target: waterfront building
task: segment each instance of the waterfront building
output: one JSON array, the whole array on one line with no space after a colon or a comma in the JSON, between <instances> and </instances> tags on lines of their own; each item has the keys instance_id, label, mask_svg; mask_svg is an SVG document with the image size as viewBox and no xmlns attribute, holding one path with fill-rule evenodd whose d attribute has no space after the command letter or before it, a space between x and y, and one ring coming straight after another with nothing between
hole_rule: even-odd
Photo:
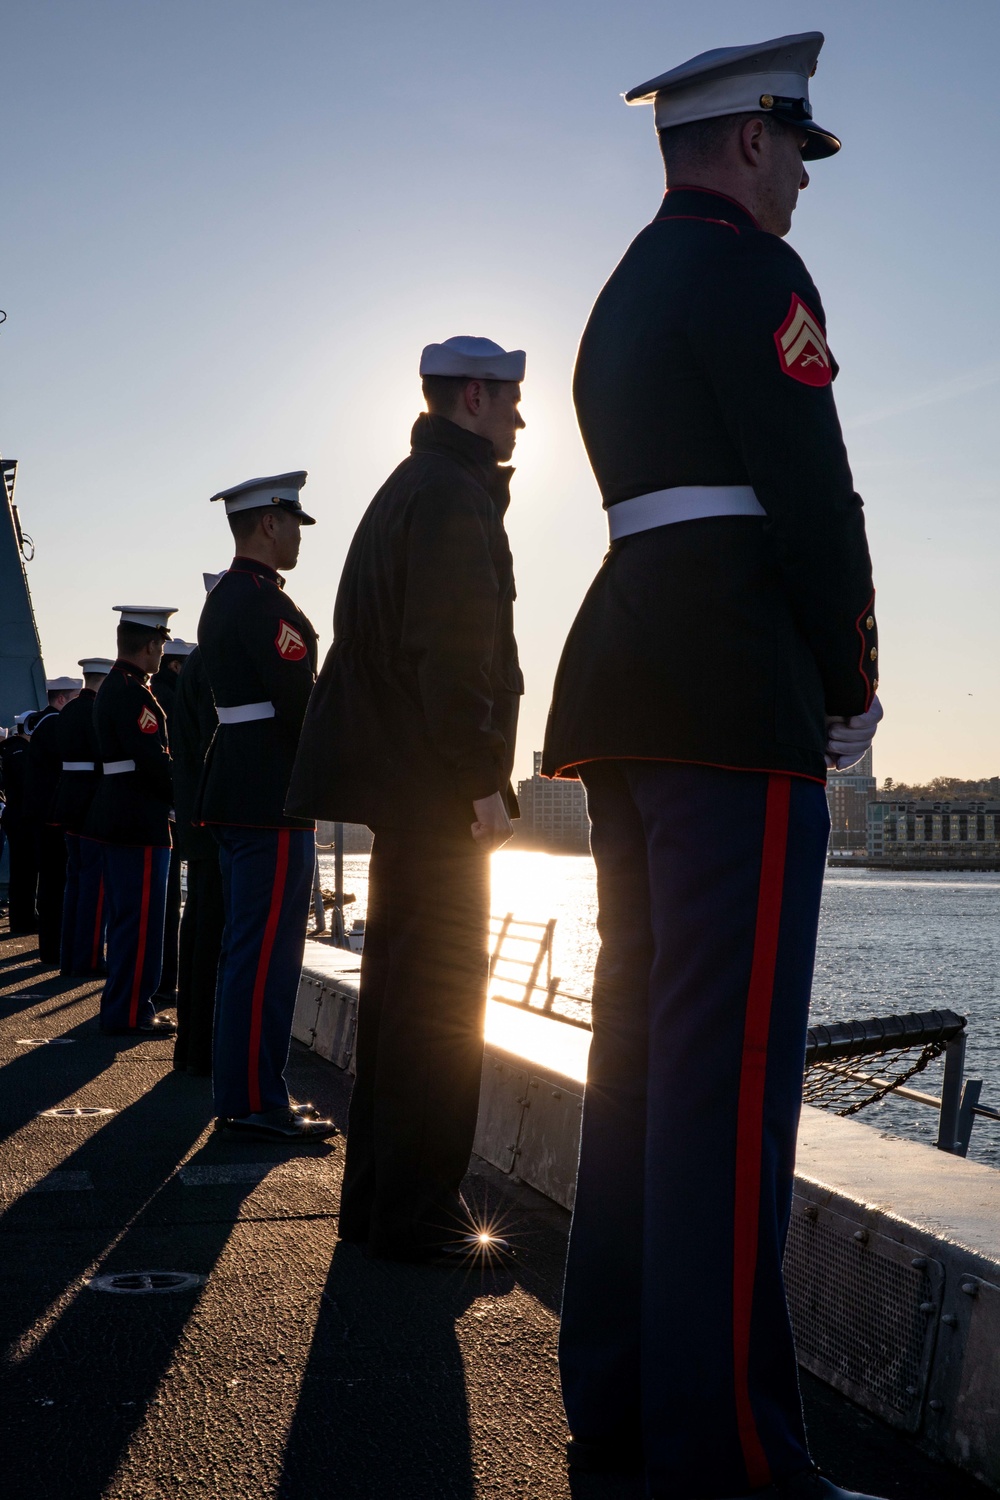
<instances>
[{"instance_id":1,"label":"waterfront building","mask_svg":"<svg viewBox=\"0 0 1000 1500\"><path fill-rule=\"evenodd\" d=\"M533 757L534 775L518 783L517 794L520 807L520 820L515 823L515 845L565 853L590 853L590 826L584 784L578 780L550 780L540 776L541 752L535 751Z\"/></svg>"},{"instance_id":2,"label":"waterfront building","mask_svg":"<svg viewBox=\"0 0 1000 1500\"><path fill-rule=\"evenodd\" d=\"M867 855L869 860L900 866L972 868L1000 868L1000 801L979 799L928 800L893 800L891 791L868 805Z\"/></svg>"},{"instance_id":3,"label":"waterfront building","mask_svg":"<svg viewBox=\"0 0 1000 1500\"><path fill-rule=\"evenodd\" d=\"M872 751L870 748L857 765L843 772L830 771L827 781L827 799L831 822L830 853L864 855L867 849L868 831L868 806L876 798L876 785L872 763Z\"/></svg>"}]
</instances>

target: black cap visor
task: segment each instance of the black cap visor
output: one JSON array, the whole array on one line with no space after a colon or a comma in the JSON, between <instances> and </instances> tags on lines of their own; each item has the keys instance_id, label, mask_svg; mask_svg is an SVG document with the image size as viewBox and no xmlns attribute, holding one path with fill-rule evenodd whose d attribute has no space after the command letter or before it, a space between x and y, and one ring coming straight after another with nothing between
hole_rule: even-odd
<instances>
[{"instance_id":1,"label":"black cap visor","mask_svg":"<svg viewBox=\"0 0 1000 1500\"><path fill-rule=\"evenodd\" d=\"M280 508L295 516L299 520L302 525L312 525L317 523L314 518L305 513L298 502L282 501L278 501Z\"/></svg>"}]
</instances>

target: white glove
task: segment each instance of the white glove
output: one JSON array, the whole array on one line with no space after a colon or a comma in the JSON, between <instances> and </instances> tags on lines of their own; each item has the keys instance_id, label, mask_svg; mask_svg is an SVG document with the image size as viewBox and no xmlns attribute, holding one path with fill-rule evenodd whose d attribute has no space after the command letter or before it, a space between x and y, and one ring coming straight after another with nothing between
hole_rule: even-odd
<instances>
[{"instance_id":1,"label":"white glove","mask_svg":"<svg viewBox=\"0 0 1000 1500\"><path fill-rule=\"evenodd\" d=\"M830 769L846 770L860 761L872 744L878 724L883 717L883 709L876 695L866 712L846 720L836 716L827 718L826 764Z\"/></svg>"}]
</instances>

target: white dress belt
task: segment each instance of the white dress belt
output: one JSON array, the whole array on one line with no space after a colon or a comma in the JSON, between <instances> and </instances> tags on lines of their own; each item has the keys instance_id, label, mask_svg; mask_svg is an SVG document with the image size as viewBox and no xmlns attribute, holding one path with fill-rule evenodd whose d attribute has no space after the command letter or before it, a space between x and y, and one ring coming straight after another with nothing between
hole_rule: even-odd
<instances>
[{"instance_id":1,"label":"white dress belt","mask_svg":"<svg viewBox=\"0 0 1000 1500\"><path fill-rule=\"evenodd\" d=\"M105 775L113 775L136 771L136 762L132 759L103 762L103 770Z\"/></svg>"},{"instance_id":2,"label":"white dress belt","mask_svg":"<svg viewBox=\"0 0 1000 1500\"><path fill-rule=\"evenodd\" d=\"M274 718L276 714L273 702L268 701L227 707L217 706L217 713L220 724L235 724Z\"/></svg>"},{"instance_id":3,"label":"white dress belt","mask_svg":"<svg viewBox=\"0 0 1000 1500\"><path fill-rule=\"evenodd\" d=\"M680 522L719 516L763 516L767 513L760 505L752 486L678 486L644 494L610 506L607 512L611 541L644 531Z\"/></svg>"},{"instance_id":4,"label":"white dress belt","mask_svg":"<svg viewBox=\"0 0 1000 1500\"><path fill-rule=\"evenodd\" d=\"M62 764L62 770L75 772L80 771L90 772L95 770L95 763L91 761L64 761Z\"/></svg>"}]
</instances>

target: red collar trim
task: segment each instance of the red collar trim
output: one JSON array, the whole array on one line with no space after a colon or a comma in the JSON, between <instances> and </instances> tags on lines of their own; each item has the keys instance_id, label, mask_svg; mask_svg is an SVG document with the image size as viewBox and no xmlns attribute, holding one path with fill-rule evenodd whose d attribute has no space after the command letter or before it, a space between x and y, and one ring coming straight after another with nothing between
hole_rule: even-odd
<instances>
[{"instance_id":1,"label":"red collar trim","mask_svg":"<svg viewBox=\"0 0 1000 1500\"><path fill-rule=\"evenodd\" d=\"M709 196L729 204L738 209L749 218L755 228L761 229L761 226L755 217L746 206L735 199L718 191L700 186L685 184L678 184L667 189L664 201L668 201L672 194L683 192L692 192Z\"/></svg>"}]
</instances>

